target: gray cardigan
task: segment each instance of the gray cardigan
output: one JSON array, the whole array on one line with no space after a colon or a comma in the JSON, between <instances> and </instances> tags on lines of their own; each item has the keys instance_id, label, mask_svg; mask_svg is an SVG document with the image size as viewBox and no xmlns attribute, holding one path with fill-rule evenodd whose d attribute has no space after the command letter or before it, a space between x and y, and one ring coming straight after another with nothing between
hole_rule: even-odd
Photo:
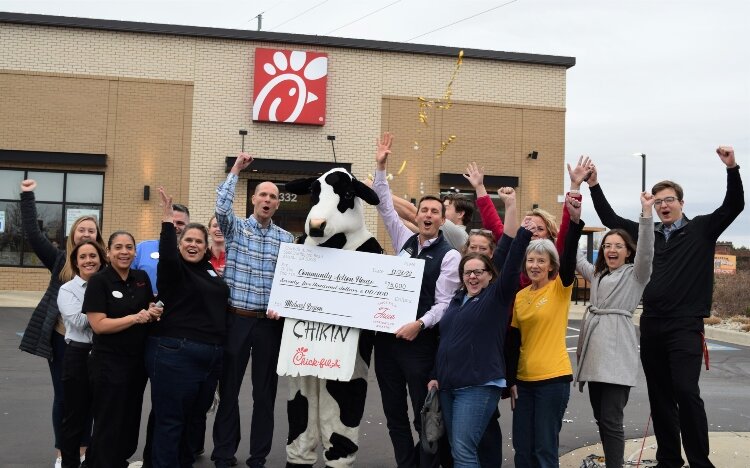
<instances>
[{"instance_id":1,"label":"gray cardigan","mask_svg":"<svg viewBox=\"0 0 750 468\"><path fill-rule=\"evenodd\" d=\"M577 347L578 366L574 377L582 392L585 382L596 382L635 386L638 367L638 343L632 319L632 315L640 301L651 274L654 249L654 219L641 217L639 223L639 236L634 263L626 264L604 276L599 273L594 275L594 266L585 259L579 251L577 261L577 270L591 285L591 303L584 316Z\"/></svg>"}]
</instances>

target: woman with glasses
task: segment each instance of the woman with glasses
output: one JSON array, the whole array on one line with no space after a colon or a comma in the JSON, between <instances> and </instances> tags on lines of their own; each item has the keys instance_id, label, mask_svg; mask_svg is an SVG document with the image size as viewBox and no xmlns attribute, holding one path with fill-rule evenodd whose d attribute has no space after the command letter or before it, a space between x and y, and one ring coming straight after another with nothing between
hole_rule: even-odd
<instances>
[{"instance_id":1,"label":"woman with glasses","mask_svg":"<svg viewBox=\"0 0 750 468\"><path fill-rule=\"evenodd\" d=\"M464 284L451 301L440 323L441 338L436 357L434 371L436 378L428 383L428 388L437 387L455 467L480 467L478 446L493 413L497 408L502 388L506 386L506 378L503 351L507 325L509 307L516 292L523 254L536 226L528 218L513 240L507 234L496 251L505 250L508 254L496 253L492 260L484 254L472 252L465 255L459 265L459 273Z\"/></svg>"},{"instance_id":2,"label":"woman with glasses","mask_svg":"<svg viewBox=\"0 0 750 468\"><path fill-rule=\"evenodd\" d=\"M513 409L513 444L515 451L515 466L520 468L531 467L559 467L558 448L558 439L564 413L568 402L573 371L567 351L565 339L571 295L575 274L576 250L583 226L580 220L580 202L567 195L566 202L571 217L561 259L554 244L549 239L535 239L528 245L524 259L525 271L531 282L529 286L521 290L516 296L510 330L507 337L508 345L507 376L511 390L511 405Z\"/></svg>"},{"instance_id":3,"label":"woman with glasses","mask_svg":"<svg viewBox=\"0 0 750 468\"><path fill-rule=\"evenodd\" d=\"M638 367L638 343L632 316L651 277L655 233L652 212L655 201L653 194L644 191L640 196L642 212L639 222L639 240L637 247L628 233L621 229L612 229L605 234L599 249L596 263L592 266L579 250L576 269L591 285L590 305L584 315L577 347L578 367L574 378L582 392L585 384L589 383L589 398L598 427L604 451L607 468L622 468L624 457L623 411L628 400L630 388L635 386Z\"/></svg>"}]
</instances>

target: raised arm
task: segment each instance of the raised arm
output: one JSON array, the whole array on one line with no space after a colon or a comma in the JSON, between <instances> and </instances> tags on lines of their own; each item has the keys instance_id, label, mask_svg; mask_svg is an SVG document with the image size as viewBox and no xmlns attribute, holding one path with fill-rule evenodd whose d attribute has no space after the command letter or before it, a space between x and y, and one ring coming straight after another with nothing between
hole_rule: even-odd
<instances>
[{"instance_id":1,"label":"raised arm","mask_svg":"<svg viewBox=\"0 0 750 468\"><path fill-rule=\"evenodd\" d=\"M496 292L500 298L506 298L509 302L518 290L519 280L526 249L536 228L535 224L529 218L518 231L509 248L509 253L500 271L500 287L498 287Z\"/></svg>"},{"instance_id":2,"label":"raised arm","mask_svg":"<svg viewBox=\"0 0 750 468\"><path fill-rule=\"evenodd\" d=\"M159 261L157 267L157 288L159 292L167 290L162 285L170 284L181 280L179 264L179 253L177 247L177 237L175 228L173 224L173 210L172 197L166 194L163 187L159 187L159 191L163 215L159 246Z\"/></svg>"},{"instance_id":3,"label":"raised arm","mask_svg":"<svg viewBox=\"0 0 750 468\"><path fill-rule=\"evenodd\" d=\"M729 146L720 146L716 151L720 158L727 168L727 190L722 205L709 215L709 220L708 224L712 238L717 239L721 234L737 217L744 210L744 190L739 171L739 167L736 163L733 147Z\"/></svg>"},{"instance_id":4,"label":"raised arm","mask_svg":"<svg viewBox=\"0 0 750 468\"><path fill-rule=\"evenodd\" d=\"M58 255L64 251L54 246L42 232L37 221L37 212L35 202L34 190L37 184L33 179L28 179L21 182L21 203L20 203L22 219L22 223L25 235L34 252L48 270L52 271L56 262Z\"/></svg>"},{"instance_id":5,"label":"raised arm","mask_svg":"<svg viewBox=\"0 0 750 468\"><path fill-rule=\"evenodd\" d=\"M575 279L576 259L580 237L585 223L580 219L581 209L581 202L567 195L566 203L570 212L570 220L568 230L566 234L564 250L560 260L560 278L564 287L572 285Z\"/></svg>"},{"instance_id":6,"label":"raised arm","mask_svg":"<svg viewBox=\"0 0 750 468\"><path fill-rule=\"evenodd\" d=\"M639 222L639 239L637 243L634 261L634 274L637 281L643 285L647 284L650 279L652 268L654 253L654 241L655 235L653 219L652 215L655 198L650 192L642 192L640 198L642 210Z\"/></svg>"},{"instance_id":7,"label":"raised arm","mask_svg":"<svg viewBox=\"0 0 750 468\"><path fill-rule=\"evenodd\" d=\"M242 152L238 156L226 179L217 189L217 196L215 209L215 213L221 230L227 240L231 239L235 235L235 231L237 220L233 210L233 204L236 186L240 172L248 167L253 162L253 158L249 153Z\"/></svg>"},{"instance_id":8,"label":"raised arm","mask_svg":"<svg viewBox=\"0 0 750 468\"><path fill-rule=\"evenodd\" d=\"M476 163L472 162L467 167L466 171L463 175L469 182L475 190L476 194L476 204L479 210L481 220L484 228L492 231L495 240L499 241L505 229L502 221L499 216L491 199L487 192L483 182L483 168L480 168ZM506 220L508 218L506 205Z\"/></svg>"},{"instance_id":9,"label":"raised arm","mask_svg":"<svg viewBox=\"0 0 750 468\"><path fill-rule=\"evenodd\" d=\"M592 162L591 167L591 173L587 182L589 186L591 195L595 210L600 219L605 226L611 229L616 228L620 228L626 230L637 243L638 231L638 223L619 216L615 212L605 197L598 181L598 172L596 167Z\"/></svg>"},{"instance_id":10,"label":"raised arm","mask_svg":"<svg viewBox=\"0 0 750 468\"><path fill-rule=\"evenodd\" d=\"M386 132L380 139L376 139L376 171L372 187L380 199L380 203L376 207L391 238L393 248L398 253L405 243L414 233L402 223L400 218L394 207L392 198L386 176L386 171L387 159L391 152L391 148L393 140L393 136L390 132Z\"/></svg>"}]
</instances>

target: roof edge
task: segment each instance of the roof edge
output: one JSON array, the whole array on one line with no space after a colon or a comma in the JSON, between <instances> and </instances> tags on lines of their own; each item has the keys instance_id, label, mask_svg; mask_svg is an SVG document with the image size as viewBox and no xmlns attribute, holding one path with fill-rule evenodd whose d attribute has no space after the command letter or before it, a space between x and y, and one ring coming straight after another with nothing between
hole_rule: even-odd
<instances>
[{"instance_id":1,"label":"roof edge","mask_svg":"<svg viewBox=\"0 0 750 468\"><path fill-rule=\"evenodd\" d=\"M111 31L170 35L256 41L279 42L311 46L323 46L330 47L454 57L463 49L465 58L560 66L570 68L576 65L575 57L533 54L429 45L324 36L293 34L193 26L111 20L6 12L0 12L0 23L76 28Z\"/></svg>"}]
</instances>

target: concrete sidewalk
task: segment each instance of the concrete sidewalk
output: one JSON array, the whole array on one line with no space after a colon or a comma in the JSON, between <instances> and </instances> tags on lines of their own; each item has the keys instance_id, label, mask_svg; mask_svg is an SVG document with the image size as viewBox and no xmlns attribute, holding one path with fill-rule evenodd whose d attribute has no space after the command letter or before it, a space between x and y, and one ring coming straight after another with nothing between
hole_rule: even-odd
<instances>
[{"instance_id":1,"label":"concrete sidewalk","mask_svg":"<svg viewBox=\"0 0 750 468\"><path fill-rule=\"evenodd\" d=\"M750 432L710 432L709 436L710 440L710 458L715 467L728 468L746 468L750 466ZM638 466L638 459L642 468L656 466L656 442L654 436L648 436L644 444L642 438L627 440L625 448L625 466ZM595 444L574 450L560 457L560 468L580 468L583 459L593 454L603 456L603 450L601 444ZM597 461L601 466L605 466L604 461ZM688 460L683 452L683 459Z\"/></svg>"}]
</instances>

